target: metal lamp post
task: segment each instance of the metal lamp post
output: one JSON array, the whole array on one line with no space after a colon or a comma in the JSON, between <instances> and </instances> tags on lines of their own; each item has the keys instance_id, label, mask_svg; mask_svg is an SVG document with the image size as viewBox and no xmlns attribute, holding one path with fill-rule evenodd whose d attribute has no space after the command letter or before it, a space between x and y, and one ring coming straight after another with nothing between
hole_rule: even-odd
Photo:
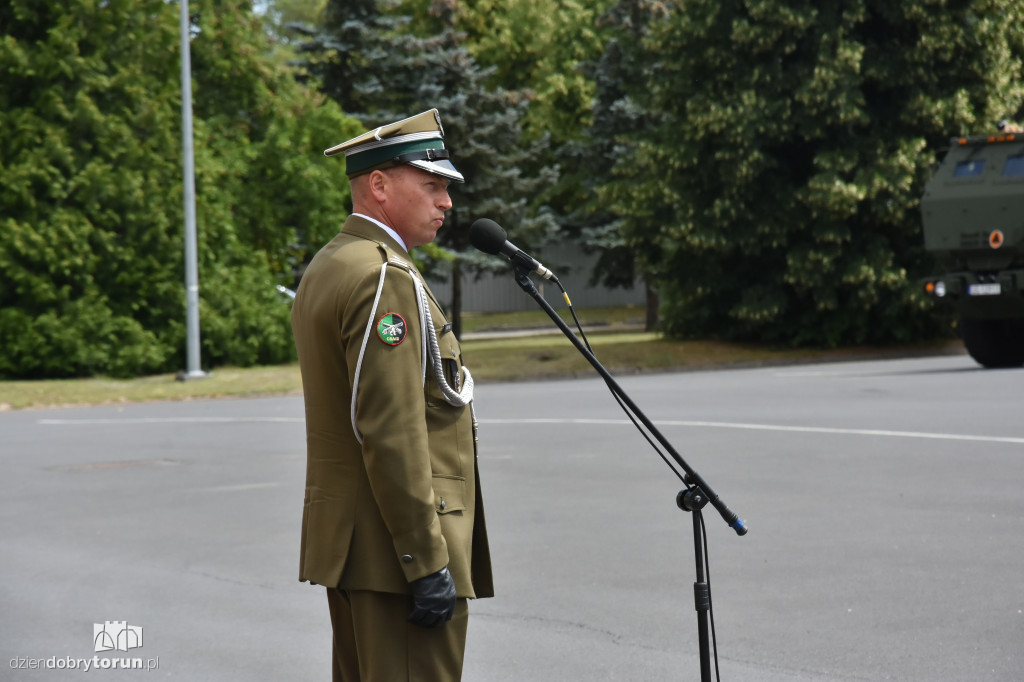
<instances>
[{"instance_id":1,"label":"metal lamp post","mask_svg":"<svg viewBox=\"0 0 1024 682\"><path fill-rule=\"evenodd\" d=\"M182 129L183 149L185 237L184 241L186 304L187 369L177 375L180 381L208 377L208 373L202 371L200 361L199 297L195 197L190 52L190 28L188 0L180 0L181 79L182 95Z\"/></svg>"}]
</instances>

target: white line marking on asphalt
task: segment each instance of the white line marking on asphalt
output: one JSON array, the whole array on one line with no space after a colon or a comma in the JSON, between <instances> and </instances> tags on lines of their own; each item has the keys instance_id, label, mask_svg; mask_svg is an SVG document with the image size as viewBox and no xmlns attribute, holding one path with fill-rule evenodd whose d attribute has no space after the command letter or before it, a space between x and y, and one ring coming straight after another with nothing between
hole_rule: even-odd
<instances>
[{"instance_id":1,"label":"white line marking on asphalt","mask_svg":"<svg viewBox=\"0 0 1024 682\"><path fill-rule=\"evenodd\" d=\"M723 429L868 436L997 443L1024 444L1024 437L1011 437L904 431L761 424L703 421L668 420L655 422L656 426L663 427L719 428ZM194 423L198 424L267 423L304 423L303 417L151 417L145 418L56 419L40 419L37 423L47 425L101 425L176 424ZM627 419L592 419L584 418L574 419L540 418L500 419L479 419L480 424L509 425L537 425L541 424L584 425L630 425Z\"/></svg>"},{"instance_id":2,"label":"white line marking on asphalt","mask_svg":"<svg viewBox=\"0 0 1024 682\"><path fill-rule=\"evenodd\" d=\"M304 423L304 418L296 417L155 417L146 418L108 418L86 419L39 419L36 423L44 425L125 425L146 424L209 423Z\"/></svg>"},{"instance_id":3,"label":"white line marking on asphalt","mask_svg":"<svg viewBox=\"0 0 1024 682\"><path fill-rule=\"evenodd\" d=\"M903 431L779 425L701 421L679 421L672 420L654 422L657 427L676 426L702 428L717 428L741 430L752 430L843 435L853 435L926 439L1018 444L1024 444L1024 437L1008 437ZM479 420L481 424L503 424L518 425L543 424L614 425L628 425L632 423L625 419L483 419Z\"/></svg>"},{"instance_id":4,"label":"white line marking on asphalt","mask_svg":"<svg viewBox=\"0 0 1024 682\"><path fill-rule=\"evenodd\" d=\"M255 483L231 485L217 486L196 489L200 492L228 492L243 491L278 487L282 484L278 482L266 482L262 483Z\"/></svg>"}]
</instances>

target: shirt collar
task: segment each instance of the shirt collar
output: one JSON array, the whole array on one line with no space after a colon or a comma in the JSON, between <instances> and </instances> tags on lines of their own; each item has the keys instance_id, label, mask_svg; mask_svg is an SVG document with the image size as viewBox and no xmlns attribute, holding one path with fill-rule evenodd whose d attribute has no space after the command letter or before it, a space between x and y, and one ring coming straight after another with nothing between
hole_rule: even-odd
<instances>
[{"instance_id":1,"label":"shirt collar","mask_svg":"<svg viewBox=\"0 0 1024 682\"><path fill-rule=\"evenodd\" d=\"M357 216L372 222L381 228L397 241L408 254L409 250L405 242L394 229L379 221L367 215L360 213L353 213L352 215Z\"/></svg>"}]
</instances>

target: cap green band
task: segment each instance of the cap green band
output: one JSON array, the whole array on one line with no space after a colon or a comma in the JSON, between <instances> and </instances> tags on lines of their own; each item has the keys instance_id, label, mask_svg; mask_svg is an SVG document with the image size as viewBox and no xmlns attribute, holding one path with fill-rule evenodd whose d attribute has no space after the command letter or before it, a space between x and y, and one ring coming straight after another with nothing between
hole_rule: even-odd
<instances>
[{"instance_id":1,"label":"cap green band","mask_svg":"<svg viewBox=\"0 0 1024 682\"><path fill-rule=\"evenodd\" d=\"M351 176L387 162L398 156L412 152L418 152L430 149L444 149L443 142L439 139L429 139L384 146L349 155L346 159L346 174Z\"/></svg>"}]
</instances>

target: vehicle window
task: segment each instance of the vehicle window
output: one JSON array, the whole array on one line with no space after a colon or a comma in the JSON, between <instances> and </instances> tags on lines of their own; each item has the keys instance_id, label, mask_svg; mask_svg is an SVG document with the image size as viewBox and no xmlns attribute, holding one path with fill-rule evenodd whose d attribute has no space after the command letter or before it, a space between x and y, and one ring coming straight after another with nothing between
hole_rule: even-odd
<instances>
[{"instance_id":1,"label":"vehicle window","mask_svg":"<svg viewBox=\"0 0 1024 682\"><path fill-rule=\"evenodd\" d=\"M985 160L976 160L970 161L959 162L954 170L954 177L959 178L967 178L980 176L984 172Z\"/></svg>"},{"instance_id":2,"label":"vehicle window","mask_svg":"<svg viewBox=\"0 0 1024 682\"><path fill-rule=\"evenodd\" d=\"M1024 176L1024 156L1012 156L1007 158L1007 159L1002 172L1003 177L1010 176Z\"/></svg>"}]
</instances>

